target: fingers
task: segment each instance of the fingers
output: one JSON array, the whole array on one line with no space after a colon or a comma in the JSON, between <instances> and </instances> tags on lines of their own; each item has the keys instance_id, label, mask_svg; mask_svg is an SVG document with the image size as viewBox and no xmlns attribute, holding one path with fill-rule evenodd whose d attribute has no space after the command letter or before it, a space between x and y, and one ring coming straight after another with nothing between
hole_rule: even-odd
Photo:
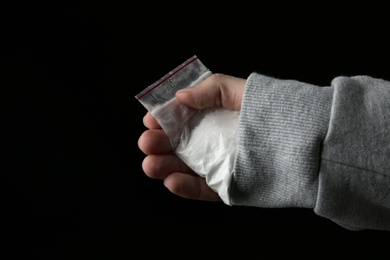
<instances>
[{"instance_id":1,"label":"fingers","mask_svg":"<svg viewBox=\"0 0 390 260\"><path fill-rule=\"evenodd\" d=\"M169 139L166 134L161 130L157 129L153 129L151 130L147 130L142 133L138 140L138 145L141 151L148 155L153 154L167 154L172 153L172 147Z\"/></svg>"},{"instance_id":2,"label":"fingers","mask_svg":"<svg viewBox=\"0 0 390 260\"><path fill-rule=\"evenodd\" d=\"M184 89L177 92L176 95L177 99L182 103L193 108L202 109L210 107L221 106L230 109L240 110L241 108L242 96L246 81L245 79L235 77L222 74L214 74L194 87Z\"/></svg>"},{"instance_id":3,"label":"fingers","mask_svg":"<svg viewBox=\"0 0 390 260\"><path fill-rule=\"evenodd\" d=\"M143 161L142 166L143 171L144 170L145 174L151 178L160 179L164 179L173 172L180 172L192 175L196 174L185 164L176 156L172 154L167 155L150 155L146 157Z\"/></svg>"},{"instance_id":4,"label":"fingers","mask_svg":"<svg viewBox=\"0 0 390 260\"><path fill-rule=\"evenodd\" d=\"M164 185L173 193L184 198L191 199L210 201L221 201L221 200L217 193L212 190L207 184L204 178L197 176L190 175L181 173L172 173L165 178Z\"/></svg>"},{"instance_id":5,"label":"fingers","mask_svg":"<svg viewBox=\"0 0 390 260\"><path fill-rule=\"evenodd\" d=\"M152 178L164 180L164 184L168 189L171 192L176 195L189 199L213 201L221 201L220 196L208 186L204 178L200 177L195 173L175 155L149 155L143 160L142 167L146 175Z\"/></svg>"},{"instance_id":6,"label":"fingers","mask_svg":"<svg viewBox=\"0 0 390 260\"><path fill-rule=\"evenodd\" d=\"M161 129L161 127L156 120L151 114L150 112L147 112L143 119L143 122L146 128L147 127L149 129Z\"/></svg>"}]
</instances>

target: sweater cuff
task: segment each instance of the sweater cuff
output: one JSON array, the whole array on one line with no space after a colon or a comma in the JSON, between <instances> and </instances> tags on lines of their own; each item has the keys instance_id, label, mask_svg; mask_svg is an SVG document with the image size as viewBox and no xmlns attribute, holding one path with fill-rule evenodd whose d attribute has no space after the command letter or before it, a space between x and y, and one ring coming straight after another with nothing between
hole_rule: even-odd
<instances>
[{"instance_id":1,"label":"sweater cuff","mask_svg":"<svg viewBox=\"0 0 390 260\"><path fill-rule=\"evenodd\" d=\"M316 201L318 186L318 175L320 162L321 146L328 129L333 92L333 87L321 87L292 80L282 80L253 73L248 77L244 93L238 131L238 147L235 164L235 168L230 186L230 194L232 205L242 205L262 207L299 207L314 208Z\"/></svg>"}]
</instances>

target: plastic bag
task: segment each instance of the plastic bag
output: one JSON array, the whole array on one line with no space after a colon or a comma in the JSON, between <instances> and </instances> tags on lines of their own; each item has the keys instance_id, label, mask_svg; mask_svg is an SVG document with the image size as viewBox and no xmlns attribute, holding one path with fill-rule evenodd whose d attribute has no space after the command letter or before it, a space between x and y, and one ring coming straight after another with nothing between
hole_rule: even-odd
<instances>
[{"instance_id":1,"label":"plastic bag","mask_svg":"<svg viewBox=\"0 0 390 260\"><path fill-rule=\"evenodd\" d=\"M231 177L233 173L236 150L236 136L238 125L239 112L219 107L204 109L200 110L188 107L182 104L176 100L175 93L180 89L194 86L213 74L210 70L194 55L171 71L160 79L135 96L136 98L155 118L169 138L173 150L178 157L200 176L205 178L210 188L217 192L225 204L231 205L228 193Z\"/></svg>"},{"instance_id":2,"label":"plastic bag","mask_svg":"<svg viewBox=\"0 0 390 260\"><path fill-rule=\"evenodd\" d=\"M180 89L194 86L211 75L211 71L194 55L161 78L134 97L155 117L170 140L174 151L181 139L187 135L192 127L197 123L199 116L195 116L195 114L204 112L183 105L176 100L175 93Z\"/></svg>"}]
</instances>

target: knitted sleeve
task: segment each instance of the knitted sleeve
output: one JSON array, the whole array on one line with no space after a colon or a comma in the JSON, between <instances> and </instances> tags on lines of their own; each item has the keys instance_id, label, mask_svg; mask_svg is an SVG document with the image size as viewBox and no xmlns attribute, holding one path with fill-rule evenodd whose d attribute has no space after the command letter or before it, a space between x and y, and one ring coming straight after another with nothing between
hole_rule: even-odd
<instances>
[{"instance_id":1,"label":"knitted sleeve","mask_svg":"<svg viewBox=\"0 0 390 260\"><path fill-rule=\"evenodd\" d=\"M244 94L238 130L238 148L230 190L232 205L242 205L262 207L295 207L312 208L317 215L327 218L351 230L368 229L390 230L390 84L382 80L364 76L335 78L330 86L322 87L293 80L283 80L252 73L248 78Z\"/></svg>"}]
</instances>

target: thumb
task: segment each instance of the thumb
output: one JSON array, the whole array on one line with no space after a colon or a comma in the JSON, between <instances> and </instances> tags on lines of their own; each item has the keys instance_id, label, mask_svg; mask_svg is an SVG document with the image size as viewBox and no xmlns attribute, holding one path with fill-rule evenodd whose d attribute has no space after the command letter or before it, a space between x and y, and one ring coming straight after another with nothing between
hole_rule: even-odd
<instances>
[{"instance_id":1,"label":"thumb","mask_svg":"<svg viewBox=\"0 0 390 260\"><path fill-rule=\"evenodd\" d=\"M212 107L221 106L229 109L240 110L241 108L242 96L246 81L245 79L235 77L222 74L213 74L200 83L193 87L187 88L180 90L175 94L178 101L192 108L201 109Z\"/></svg>"}]
</instances>

